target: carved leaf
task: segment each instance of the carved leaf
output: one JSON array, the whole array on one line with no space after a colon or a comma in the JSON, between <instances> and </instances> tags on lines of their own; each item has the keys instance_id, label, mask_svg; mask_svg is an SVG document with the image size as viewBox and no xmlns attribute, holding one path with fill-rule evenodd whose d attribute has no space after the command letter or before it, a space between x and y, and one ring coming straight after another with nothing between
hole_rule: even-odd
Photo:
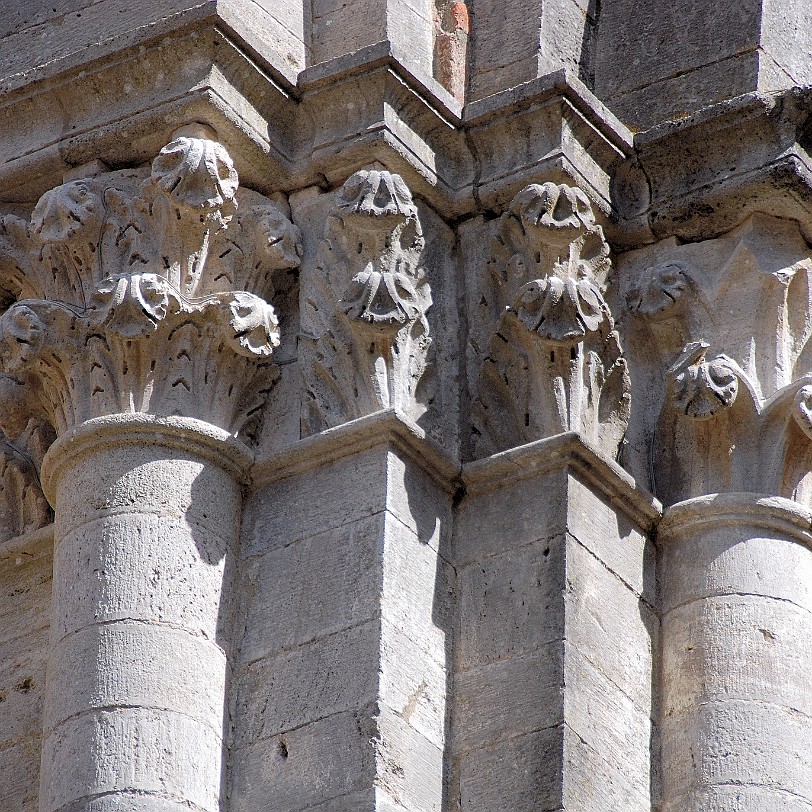
<instances>
[{"instance_id":1,"label":"carved leaf","mask_svg":"<svg viewBox=\"0 0 812 812\"><path fill-rule=\"evenodd\" d=\"M306 391L302 422L304 433L314 433L381 409L397 408L417 421L427 409L425 386L431 370L428 358L431 342L426 314L431 304L431 294L424 270L419 264L424 245L417 209L403 180L399 176L378 170L353 174L339 192L334 213L328 219L317 259L317 275L303 310L301 344Z\"/></svg>"},{"instance_id":2,"label":"carved leaf","mask_svg":"<svg viewBox=\"0 0 812 812\"><path fill-rule=\"evenodd\" d=\"M577 188L549 184L529 186L516 196L501 219L488 262L491 287L481 301L482 323L496 323L482 366L472 409L475 455L481 456L566 431L577 431L614 457L629 421L630 381L609 308L602 295L609 266L609 249L600 227L596 225L588 198Z\"/></svg>"}]
</instances>

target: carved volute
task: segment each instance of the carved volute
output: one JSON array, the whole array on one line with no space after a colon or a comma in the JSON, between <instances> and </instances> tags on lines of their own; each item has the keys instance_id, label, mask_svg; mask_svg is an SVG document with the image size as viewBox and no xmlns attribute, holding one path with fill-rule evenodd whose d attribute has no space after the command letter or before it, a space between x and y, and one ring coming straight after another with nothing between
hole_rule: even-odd
<instances>
[{"instance_id":1,"label":"carved volute","mask_svg":"<svg viewBox=\"0 0 812 812\"><path fill-rule=\"evenodd\" d=\"M566 431L576 431L614 458L625 431L629 414L629 378L613 319L604 298L610 264L609 249L585 194L577 188L548 183L528 186L515 197L501 219L489 253L487 286L480 304L482 322L491 325L491 339L482 366L473 408L475 454L482 456Z\"/></svg>"},{"instance_id":2,"label":"carved volute","mask_svg":"<svg viewBox=\"0 0 812 812\"><path fill-rule=\"evenodd\" d=\"M425 391L429 369L428 358L431 342L426 314L431 305L431 293L424 269L419 265L424 244L418 213L409 190L400 176L384 171L359 171L349 178L339 192L333 213L328 218L317 258L317 277L303 308L301 345L305 380L303 434L313 433L383 409L397 409L417 421L427 409Z\"/></svg>"},{"instance_id":3,"label":"carved volute","mask_svg":"<svg viewBox=\"0 0 812 812\"><path fill-rule=\"evenodd\" d=\"M660 382L660 397L640 413L639 422L647 423L652 485L658 496L669 503L708 493L731 491L773 494L812 504L812 456L810 452L812 389L812 255L794 222L756 214L740 227L718 239L681 246L671 242L637 252L624 259L625 295L634 345L647 348L639 363L641 372Z\"/></svg>"},{"instance_id":4,"label":"carved volute","mask_svg":"<svg viewBox=\"0 0 812 812\"><path fill-rule=\"evenodd\" d=\"M0 225L0 285L13 303L0 317L0 358L7 393L16 388L29 413L43 415L58 434L91 418L116 413L139 412L200 418L233 433L251 433L247 422L256 412L276 375L269 359L279 340L277 317L268 301L273 295L271 276L275 269L299 264L299 233L276 204L252 191L238 189L237 173L226 150L197 128L187 128L160 152L149 169L109 172L68 182L44 194L28 221L7 215Z\"/></svg>"}]
</instances>

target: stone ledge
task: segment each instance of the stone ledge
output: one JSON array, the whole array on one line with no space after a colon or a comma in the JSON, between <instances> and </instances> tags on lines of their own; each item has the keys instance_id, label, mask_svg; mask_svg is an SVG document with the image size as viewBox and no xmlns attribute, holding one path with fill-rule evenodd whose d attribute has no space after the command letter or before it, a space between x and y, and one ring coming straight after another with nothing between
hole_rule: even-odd
<instances>
[{"instance_id":1,"label":"stone ledge","mask_svg":"<svg viewBox=\"0 0 812 812\"><path fill-rule=\"evenodd\" d=\"M783 497L752 493L717 493L694 498L677 503L666 509L657 533L658 545L698 528L737 526L741 525L775 531L788 536L812 549L812 510Z\"/></svg>"},{"instance_id":2,"label":"stone ledge","mask_svg":"<svg viewBox=\"0 0 812 812\"><path fill-rule=\"evenodd\" d=\"M407 417L394 410L383 410L306 438L281 451L257 460L251 472L252 488L256 490L283 479L306 472L328 463L383 445L389 445L419 467L448 493L453 493L458 489L460 466L441 445Z\"/></svg>"},{"instance_id":3,"label":"stone ledge","mask_svg":"<svg viewBox=\"0 0 812 812\"><path fill-rule=\"evenodd\" d=\"M615 462L607 459L597 450L583 440L578 433L568 432L534 442L464 465L462 475L467 495L474 495L501 487L525 479L559 469L569 468L644 530L651 530L662 516L662 506L656 498L636 484L635 480Z\"/></svg>"}]
</instances>

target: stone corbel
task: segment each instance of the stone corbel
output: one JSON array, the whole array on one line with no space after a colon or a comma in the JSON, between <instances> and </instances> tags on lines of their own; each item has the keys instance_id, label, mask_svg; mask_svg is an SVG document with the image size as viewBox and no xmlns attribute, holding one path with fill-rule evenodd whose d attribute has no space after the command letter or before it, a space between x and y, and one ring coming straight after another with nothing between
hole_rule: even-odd
<instances>
[{"instance_id":1,"label":"stone corbel","mask_svg":"<svg viewBox=\"0 0 812 812\"><path fill-rule=\"evenodd\" d=\"M431 293L425 269L420 266L424 240L416 206L402 178L386 171L358 171L341 187L334 211L328 218L317 259L317 282L307 293L302 315L302 353L305 382L305 399L302 422L303 434L311 434L384 409L395 409L416 421L426 412L428 399L426 390L430 377L429 351L431 342L426 314L431 305Z\"/></svg>"},{"instance_id":2,"label":"stone corbel","mask_svg":"<svg viewBox=\"0 0 812 812\"><path fill-rule=\"evenodd\" d=\"M812 293L812 256L795 223L758 214L727 236L702 243L676 246L645 268L645 250L624 270L627 282L626 298L637 335L636 343L645 346L646 364L662 365L666 385L659 406L652 405L650 417L653 489L667 504L713 492L748 492L778 495L809 505L812 499L812 419L812 379L810 372Z\"/></svg>"},{"instance_id":3,"label":"stone corbel","mask_svg":"<svg viewBox=\"0 0 812 812\"><path fill-rule=\"evenodd\" d=\"M626 430L630 406L630 385L625 361L610 310L604 298L610 266L609 248L586 195L578 188L550 183L528 186L516 196L501 219L488 262L488 284L480 303L482 323L491 324L492 336L482 365L472 409L475 454L479 457L564 432L577 431L613 459Z\"/></svg>"}]
</instances>

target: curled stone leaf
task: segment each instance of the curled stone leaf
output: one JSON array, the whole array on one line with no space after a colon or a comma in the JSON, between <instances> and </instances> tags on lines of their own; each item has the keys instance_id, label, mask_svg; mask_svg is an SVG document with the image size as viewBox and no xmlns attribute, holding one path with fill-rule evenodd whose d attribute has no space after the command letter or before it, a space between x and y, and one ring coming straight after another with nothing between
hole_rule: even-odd
<instances>
[{"instance_id":1,"label":"curled stone leaf","mask_svg":"<svg viewBox=\"0 0 812 812\"><path fill-rule=\"evenodd\" d=\"M587 333L596 331L608 313L608 309L595 285L587 279L577 280L573 278L563 279L553 276L543 279L536 279L521 287L514 303L514 310L519 321L529 330L536 333L544 340L556 343L574 343L583 340Z\"/></svg>"},{"instance_id":2,"label":"curled stone leaf","mask_svg":"<svg viewBox=\"0 0 812 812\"><path fill-rule=\"evenodd\" d=\"M152 164L152 180L177 205L208 211L217 210L234 200L238 186L238 176L231 159L224 147L215 141L197 138L179 137L163 148Z\"/></svg>"},{"instance_id":3,"label":"curled stone leaf","mask_svg":"<svg viewBox=\"0 0 812 812\"><path fill-rule=\"evenodd\" d=\"M32 214L31 223L33 232L45 244L57 243L72 238L82 230L94 223L101 225L103 206L97 195L90 188L86 181L79 180L64 184L48 191L40 199Z\"/></svg>"},{"instance_id":4,"label":"curled stone leaf","mask_svg":"<svg viewBox=\"0 0 812 812\"><path fill-rule=\"evenodd\" d=\"M812 385L805 385L800 388L795 396L793 415L797 423L807 436L812 438Z\"/></svg>"},{"instance_id":5,"label":"curled stone leaf","mask_svg":"<svg viewBox=\"0 0 812 812\"><path fill-rule=\"evenodd\" d=\"M227 302L229 318L229 342L234 350L243 356L269 357L280 342L279 322L273 307L261 298L247 292L237 292L229 296Z\"/></svg>"},{"instance_id":6,"label":"curled stone leaf","mask_svg":"<svg viewBox=\"0 0 812 812\"><path fill-rule=\"evenodd\" d=\"M422 310L420 300L412 281L404 273L380 272L369 268L354 276L342 298L342 309L350 319L381 327L399 327L407 322L422 317Z\"/></svg>"},{"instance_id":7,"label":"curled stone leaf","mask_svg":"<svg viewBox=\"0 0 812 812\"><path fill-rule=\"evenodd\" d=\"M5 372L15 372L25 367L41 348L45 340L45 326L40 317L35 311L24 303L20 303L9 308L0 318L0 363Z\"/></svg>"},{"instance_id":8,"label":"curled stone leaf","mask_svg":"<svg viewBox=\"0 0 812 812\"><path fill-rule=\"evenodd\" d=\"M105 324L109 330L127 339L142 337L154 332L167 313L170 297L178 297L164 278L152 273L144 273L118 276L106 279L98 286L91 299L89 307L96 323Z\"/></svg>"},{"instance_id":9,"label":"curled stone leaf","mask_svg":"<svg viewBox=\"0 0 812 812\"><path fill-rule=\"evenodd\" d=\"M400 176L386 171L371 170L357 172L350 177L342 188L337 207L340 214L345 217L352 216L381 218L390 217L401 219L408 219L416 217L417 211L408 188Z\"/></svg>"},{"instance_id":10,"label":"curled stone leaf","mask_svg":"<svg viewBox=\"0 0 812 812\"><path fill-rule=\"evenodd\" d=\"M256 236L257 244L263 254L272 262L275 267L284 268L298 267L303 253L300 230L278 209L274 206L268 205L262 211L256 222Z\"/></svg>"},{"instance_id":11,"label":"curled stone leaf","mask_svg":"<svg viewBox=\"0 0 812 812\"><path fill-rule=\"evenodd\" d=\"M668 311L680 300L688 288L692 273L686 263L678 261L671 261L646 268L640 282L629 290L626 296L627 305L632 312L651 317Z\"/></svg>"},{"instance_id":12,"label":"curled stone leaf","mask_svg":"<svg viewBox=\"0 0 812 812\"><path fill-rule=\"evenodd\" d=\"M719 356L711 361L706 361L707 343L699 341L690 343L669 373L673 378L675 387L674 404L683 414L698 420L710 419L733 404L737 396L739 384L735 363L725 356Z\"/></svg>"}]
</instances>

